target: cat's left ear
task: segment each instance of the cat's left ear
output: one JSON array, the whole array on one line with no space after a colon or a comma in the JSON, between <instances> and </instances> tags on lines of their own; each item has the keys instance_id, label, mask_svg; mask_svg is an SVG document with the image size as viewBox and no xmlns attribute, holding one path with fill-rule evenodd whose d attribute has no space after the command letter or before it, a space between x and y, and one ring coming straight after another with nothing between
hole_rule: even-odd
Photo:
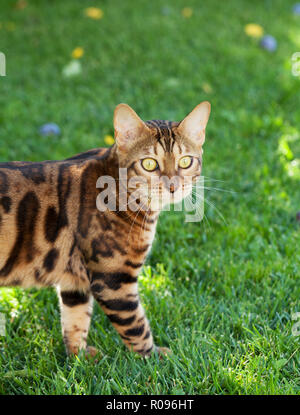
<instances>
[{"instance_id":1,"label":"cat's left ear","mask_svg":"<svg viewBox=\"0 0 300 415\"><path fill-rule=\"evenodd\" d=\"M138 139L150 130L148 128L146 125L131 107L127 104L121 103L115 108L114 115L114 123L115 137L117 145L120 150L125 150L131 145Z\"/></svg>"},{"instance_id":2,"label":"cat's left ear","mask_svg":"<svg viewBox=\"0 0 300 415\"><path fill-rule=\"evenodd\" d=\"M205 130L209 117L211 109L211 105L208 101L204 101L195 107L190 114L185 117L180 123L178 127L178 131L182 136L190 139L196 142L200 145L203 145L205 138Z\"/></svg>"}]
</instances>

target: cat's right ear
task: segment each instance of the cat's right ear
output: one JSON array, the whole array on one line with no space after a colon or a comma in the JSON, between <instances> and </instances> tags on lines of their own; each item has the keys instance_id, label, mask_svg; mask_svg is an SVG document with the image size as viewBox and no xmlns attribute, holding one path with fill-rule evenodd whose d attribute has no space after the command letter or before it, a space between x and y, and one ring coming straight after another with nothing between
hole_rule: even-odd
<instances>
[{"instance_id":1,"label":"cat's right ear","mask_svg":"<svg viewBox=\"0 0 300 415\"><path fill-rule=\"evenodd\" d=\"M209 117L211 109L210 102L204 101L195 107L190 114L189 114L179 123L178 130L181 135L188 138L192 140L196 143L202 146L205 140L205 130Z\"/></svg>"},{"instance_id":2,"label":"cat's right ear","mask_svg":"<svg viewBox=\"0 0 300 415\"><path fill-rule=\"evenodd\" d=\"M115 108L114 115L114 127L116 144L120 150L126 150L131 143L137 140L142 134L148 130L148 128L145 124L131 107L126 104L122 103Z\"/></svg>"}]
</instances>

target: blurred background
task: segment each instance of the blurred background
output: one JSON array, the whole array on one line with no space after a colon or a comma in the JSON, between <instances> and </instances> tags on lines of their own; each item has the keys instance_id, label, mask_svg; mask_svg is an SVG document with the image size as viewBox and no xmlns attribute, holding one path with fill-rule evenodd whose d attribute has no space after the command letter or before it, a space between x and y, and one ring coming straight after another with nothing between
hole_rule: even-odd
<instances>
[{"instance_id":1,"label":"blurred background","mask_svg":"<svg viewBox=\"0 0 300 415\"><path fill-rule=\"evenodd\" d=\"M120 102L129 103L143 119L165 119L179 121L201 101L208 100L212 105L204 153L204 165L206 205L204 221L200 224L183 224L183 214L163 212L156 240L141 279L141 294L159 343L169 344L177 356L184 356L176 371L170 363L157 376L156 386L143 389L144 376L153 376L151 370L145 370L136 385L133 380L137 362L130 361L132 376L129 389L123 388L128 371L120 369L118 386L95 386L74 381L68 389L69 393L127 393L217 393L299 393L299 348L292 334L292 313L300 311L299 273L300 169L300 56L300 5L294 0L209 0L98 0L90 1L2 0L0 10L0 51L6 55L6 76L0 77L0 161L62 159L92 148L111 145L113 141L113 108ZM35 305L41 303L47 312L39 333L36 345L25 343L26 333L19 345L12 340L17 330L36 330L15 317L9 333L10 350L2 348L3 368L10 362L14 370L34 365L40 371L56 371L46 359L50 326L54 337L60 337L58 309L49 305L43 293L0 290L0 311L18 316L26 311L28 324L41 312ZM108 337L99 327L113 333L103 315L97 310L92 332L93 340L101 343L105 353L113 357L118 337ZM36 391L53 392L53 383L46 381L42 388L38 381L16 384L13 375L3 387L4 391L25 392ZM59 345L51 344L54 353L64 353L62 341ZM65 391L63 382L57 374L57 390ZM115 376L108 367L104 379ZM17 348L19 359L13 359Z\"/></svg>"},{"instance_id":2,"label":"blurred background","mask_svg":"<svg viewBox=\"0 0 300 415\"><path fill-rule=\"evenodd\" d=\"M1 78L0 155L2 159L23 159L60 158L88 148L103 145L104 136L112 133L112 116L114 107L120 102L127 102L145 119L157 118L179 120L202 100L211 100L213 110L209 130L210 142L231 143L224 151L232 154L238 144L254 144L253 140L270 142L274 133L280 133L285 128L299 126L299 99L300 78L292 75L292 55L300 49L299 17L293 10L294 1L279 0L229 1L221 2L214 0L208 3L195 0L156 1L105 0L92 2L86 1L9 0L1 3L0 28L0 47L6 58L6 77ZM59 126L61 133L60 137L43 138L39 133L40 126L52 122ZM272 35L276 44L274 50L263 48L260 43L264 35Z\"/></svg>"}]
</instances>

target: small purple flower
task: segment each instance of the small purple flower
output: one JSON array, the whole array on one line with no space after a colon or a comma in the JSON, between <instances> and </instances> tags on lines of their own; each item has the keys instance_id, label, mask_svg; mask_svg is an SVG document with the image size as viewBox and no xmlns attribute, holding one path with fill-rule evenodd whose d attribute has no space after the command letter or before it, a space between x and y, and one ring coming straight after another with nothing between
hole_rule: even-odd
<instances>
[{"instance_id":1,"label":"small purple flower","mask_svg":"<svg viewBox=\"0 0 300 415\"><path fill-rule=\"evenodd\" d=\"M300 221L300 211L299 212L298 211L296 215L296 219L299 223Z\"/></svg>"},{"instance_id":2,"label":"small purple flower","mask_svg":"<svg viewBox=\"0 0 300 415\"><path fill-rule=\"evenodd\" d=\"M261 40L260 45L262 48L267 50L271 52L275 51L277 48L277 43L276 39L272 36L270 35L265 35Z\"/></svg>"},{"instance_id":3,"label":"small purple flower","mask_svg":"<svg viewBox=\"0 0 300 415\"><path fill-rule=\"evenodd\" d=\"M300 3L296 3L293 7L293 9L292 9L294 14L297 15L299 15L300 17Z\"/></svg>"},{"instance_id":4,"label":"small purple flower","mask_svg":"<svg viewBox=\"0 0 300 415\"><path fill-rule=\"evenodd\" d=\"M54 123L48 123L43 125L42 125L39 130L41 135L47 136L48 135L58 135L62 132L61 131L58 125Z\"/></svg>"}]
</instances>

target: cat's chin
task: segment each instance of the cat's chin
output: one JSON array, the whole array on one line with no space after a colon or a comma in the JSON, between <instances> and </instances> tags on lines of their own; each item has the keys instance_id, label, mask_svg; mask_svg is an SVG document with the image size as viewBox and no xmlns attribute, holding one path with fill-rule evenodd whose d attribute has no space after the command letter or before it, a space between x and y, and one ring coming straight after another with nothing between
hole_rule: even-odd
<instances>
[{"instance_id":1,"label":"cat's chin","mask_svg":"<svg viewBox=\"0 0 300 415\"><path fill-rule=\"evenodd\" d=\"M180 203L183 199L182 197L176 197L176 196L172 198L160 199L162 200L151 201L150 206L151 211L160 211L164 209L168 206L169 206Z\"/></svg>"}]
</instances>

